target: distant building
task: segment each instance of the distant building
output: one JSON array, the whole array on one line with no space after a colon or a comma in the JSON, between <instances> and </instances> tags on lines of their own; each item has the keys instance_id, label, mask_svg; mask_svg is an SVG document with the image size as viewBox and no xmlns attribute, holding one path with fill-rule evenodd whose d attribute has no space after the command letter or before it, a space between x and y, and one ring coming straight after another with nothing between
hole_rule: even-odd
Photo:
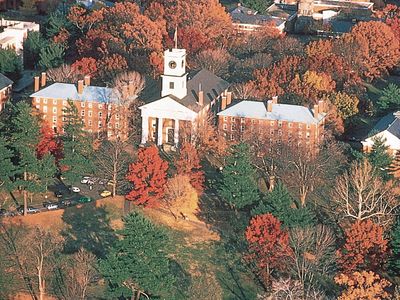
<instances>
[{"instance_id":1,"label":"distant building","mask_svg":"<svg viewBox=\"0 0 400 300\"><path fill-rule=\"evenodd\" d=\"M4 75L0 73L0 112L3 110L6 103L9 99L10 98L13 81Z\"/></svg>"},{"instance_id":2,"label":"distant building","mask_svg":"<svg viewBox=\"0 0 400 300\"><path fill-rule=\"evenodd\" d=\"M253 140L257 137L262 136L263 142L271 146L278 145L285 145L293 147L308 147L312 148L318 145L323 139L324 126L324 122L326 115L324 102L320 101L318 105L314 105L313 109L297 105L279 104L277 97L273 97L273 99L266 102L256 101L241 101L235 104L230 105L224 110L218 113L218 128L220 133L224 135L230 141Z\"/></svg>"},{"instance_id":3,"label":"distant building","mask_svg":"<svg viewBox=\"0 0 400 300\"><path fill-rule=\"evenodd\" d=\"M20 8L19 7L21 3L21 1L17 0L0 0L0 11L6 11L8 9L16 10Z\"/></svg>"},{"instance_id":4,"label":"distant building","mask_svg":"<svg viewBox=\"0 0 400 300\"><path fill-rule=\"evenodd\" d=\"M263 14L259 13L259 12L243 6L239 2L238 6L230 11L230 15L232 20L233 25L237 31L242 32L252 32L258 30L264 26L268 25L275 28L282 33L285 31L286 22L287 20L283 18L268 14L269 13Z\"/></svg>"},{"instance_id":5,"label":"distant building","mask_svg":"<svg viewBox=\"0 0 400 300\"><path fill-rule=\"evenodd\" d=\"M168 145L178 146L184 128L195 126L196 122L200 117L205 116L210 112L215 115L220 110L221 102L231 98L231 93L227 91L229 83L206 70L201 70L192 76L186 72L186 49L173 49L164 51L164 73L162 76L162 82L161 91L154 89L157 93L157 98L153 99L147 99L148 103L140 107L142 120L142 144L151 143L155 143L158 145L170 144Z\"/></svg>"},{"instance_id":6,"label":"distant building","mask_svg":"<svg viewBox=\"0 0 400 300\"><path fill-rule=\"evenodd\" d=\"M39 77L35 77L34 84L34 93L30 95L33 107L38 110L44 120L50 124L56 133L62 133L63 122L65 119L64 109L68 107L68 100L72 100L78 111L83 121L85 130L100 138L107 137L111 139L117 136L123 139L127 138L128 134L128 108L119 102L112 88L94 86L90 85L90 77L85 75L85 80L79 80L77 84L61 83L54 83L46 87L46 73L42 73L39 83ZM127 88L127 92L134 89Z\"/></svg>"},{"instance_id":7,"label":"distant building","mask_svg":"<svg viewBox=\"0 0 400 300\"><path fill-rule=\"evenodd\" d=\"M18 55L23 55L23 43L28 36L28 32L33 31L37 31L37 33L40 29L40 25L32 22L28 22L0 19L0 27L4 29L0 34L0 48L7 49L14 49Z\"/></svg>"},{"instance_id":8,"label":"distant building","mask_svg":"<svg viewBox=\"0 0 400 300\"><path fill-rule=\"evenodd\" d=\"M380 120L374 127L371 131L368 138L361 142L363 146L363 152L370 152L374 144L374 138L381 138L385 140L385 144L388 148L389 153L394 155L398 151L400 150L400 112L395 112L387 115Z\"/></svg>"}]
</instances>

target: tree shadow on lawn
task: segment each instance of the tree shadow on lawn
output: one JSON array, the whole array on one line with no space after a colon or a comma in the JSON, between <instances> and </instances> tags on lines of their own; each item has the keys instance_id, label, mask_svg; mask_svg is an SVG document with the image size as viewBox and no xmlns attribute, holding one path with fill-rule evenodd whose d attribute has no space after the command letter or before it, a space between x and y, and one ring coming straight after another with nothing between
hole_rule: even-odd
<instances>
[{"instance_id":1,"label":"tree shadow on lawn","mask_svg":"<svg viewBox=\"0 0 400 300\"><path fill-rule=\"evenodd\" d=\"M104 207L97 207L93 204L86 204L81 206L65 209L62 219L67 226L67 229L63 230L62 234L65 240L64 252L68 254L74 253L80 249L81 247L93 253L99 258L104 258L109 248L110 248L117 238L115 231L111 227L109 214Z\"/></svg>"}]
</instances>

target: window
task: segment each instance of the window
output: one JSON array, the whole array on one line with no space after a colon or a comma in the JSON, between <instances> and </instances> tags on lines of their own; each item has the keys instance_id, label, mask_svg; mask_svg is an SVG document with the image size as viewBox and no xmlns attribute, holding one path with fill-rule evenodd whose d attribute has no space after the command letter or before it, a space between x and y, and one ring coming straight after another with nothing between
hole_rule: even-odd
<instances>
[{"instance_id":1,"label":"window","mask_svg":"<svg viewBox=\"0 0 400 300\"><path fill-rule=\"evenodd\" d=\"M115 126L116 129L119 129L119 123L116 123Z\"/></svg>"},{"instance_id":2,"label":"window","mask_svg":"<svg viewBox=\"0 0 400 300\"><path fill-rule=\"evenodd\" d=\"M299 138L303 137L302 136L302 132L299 132Z\"/></svg>"},{"instance_id":3,"label":"window","mask_svg":"<svg viewBox=\"0 0 400 300\"><path fill-rule=\"evenodd\" d=\"M234 135L232 133L230 136L230 140L233 141L234 139Z\"/></svg>"},{"instance_id":4,"label":"window","mask_svg":"<svg viewBox=\"0 0 400 300\"><path fill-rule=\"evenodd\" d=\"M280 120L278 123L278 127L282 127L282 122Z\"/></svg>"},{"instance_id":5,"label":"window","mask_svg":"<svg viewBox=\"0 0 400 300\"><path fill-rule=\"evenodd\" d=\"M290 127L291 129L293 124L289 122L288 125L289 129Z\"/></svg>"},{"instance_id":6,"label":"window","mask_svg":"<svg viewBox=\"0 0 400 300\"><path fill-rule=\"evenodd\" d=\"M273 121L271 121L270 124L270 126L274 126L275 122Z\"/></svg>"},{"instance_id":7,"label":"window","mask_svg":"<svg viewBox=\"0 0 400 300\"><path fill-rule=\"evenodd\" d=\"M174 89L174 82L169 82L169 89Z\"/></svg>"},{"instance_id":8,"label":"window","mask_svg":"<svg viewBox=\"0 0 400 300\"><path fill-rule=\"evenodd\" d=\"M292 137L292 133L290 131L288 134L289 139L290 138Z\"/></svg>"},{"instance_id":9,"label":"window","mask_svg":"<svg viewBox=\"0 0 400 300\"><path fill-rule=\"evenodd\" d=\"M102 118L102 112L99 112L98 115L99 118Z\"/></svg>"},{"instance_id":10,"label":"window","mask_svg":"<svg viewBox=\"0 0 400 300\"><path fill-rule=\"evenodd\" d=\"M241 123L245 123L245 118L241 118Z\"/></svg>"},{"instance_id":11,"label":"window","mask_svg":"<svg viewBox=\"0 0 400 300\"><path fill-rule=\"evenodd\" d=\"M89 109L90 108L92 108L92 103L90 101L88 104Z\"/></svg>"},{"instance_id":12,"label":"window","mask_svg":"<svg viewBox=\"0 0 400 300\"><path fill-rule=\"evenodd\" d=\"M57 105L57 99L53 99L53 105Z\"/></svg>"},{"instance_id":13,"label":"window","mask_svg":"<svg viewBox=\"0 0 400 300\"><path fill-rule=\"evenodd\" d=\"M85 107L85 103L83 102L81 102L81 107L84 108Z\"/></svg>"},{"instance_id":14,"label":"window","mask_svg":"<svg viewBox=\"0 0 400 300\"><path fill-rule=\"evenodd\" d=\"M231 131L235 131L235 124L231 124Z\"/></svg>"},{"instance_id":15,"label":"window","mask_svg":"<svg viewBox=\"0 0 400 300\"><path fill-rule=\"evenodd\" d=\"M40 105L36 105L36 108L39 109L40 109Z\"/></svg>"},{"instance_id":16,"label":"window","mask_svg":"<svg viewBox=\"0 0 400 300\"><path fill-rule=\"evenodd\" d=\"M270 135L274 135L274 130L272 128L270 131Z\"/></svg>"},{"instance_id":17,"label":"window","mask_svg":"<svg viewBox=\"0 0 400 300\"><path fill-rule=\"evenodd\" d=\"M119 120L120 117L119 114L116 114L115 119L118 120Z\"/></svg>"},{"instance_id":18,"label":"window","mask_svg":"<svg viewBox=\"0 0 400 300\"><path fill-rule=\"evenodd\" d=\"M298 128L301 129L302 129L302 124L300 122Z\"/></svg>"},{"instance_id":19,"label":"window","mask_svg":"<svg viewBox=\"0 0 400 300\"><path fill-rule=\"evenodd\" d=\"M231 122L234 122L235 120L235 118L233 117L231 117Z\"/></svg>"},{"instance_id":20,"label":"window","mask_svg":"<svg viewBox=\"0 0 400 300\"><path fill-rule=\"evenodd\" d=\"M308 129L310 129L310 125L308 123L306 127Z\"/></svg>"},{"instance_id":21,"label":"window","mask_svg":"<svg viewBox=\"0 0 400 300\"><path fill-rule=\"evenodd\" d=\"M92 121L90 119L88 122L88 126L91 127L92 127Z\"/></svg>"},{"instance_id":22,"label":"window","mask_svg":"<svg viewBox=\"0 0 400 300\"><path fill-rule=\"evenodd\" d=\"M227 128L227 124L223 124L223 130L225 130L226 132Z\"/></svg>"},{"instance_id":23,"label":"window","mask_svg":"<svg viewBox=\"0 0 400 300\"><path fill-rule=\"evenodd\" d=\"M245 128L245 125L241 125L240 127L240 131L243 132Z\"/></svg>"},{"instance_id":24,"label":"window","mask_svg":"<svg viewBox=\"0 0 400 300\"><path fill-rule=\"evenodd\" d=\"M278 135L281 136L282 136L282 130L278 130Z\"/></svg>"},{"instance_id":25,"label":"window","mask_svg":"<svg viewBox=\"0 0 400 300\"><path fill-rule=\"evenodd\" d=\"M225 122L227 122L227 117L225 115L223 118L224 123Z\"/></svg>"},{"instance_id":26,"label":"window","mask_svg":"<svg viewBox=\"0 0 400 300\"><path fill-rule=\"evenodd\" d=\"M257 120L253 119L251 121L253 126L254 124L255 126L256 121Z\"/></svg>"},{"instance_id":27,"label":"window","mask_svg":"<svg viewBox=\"0 0 400 300\"><path fill-rule=\"evenodd\" d=\"M88 116L91 117L92 117L92 111L88 111Z\"/></svg>"},{"instance_id":28,"label":"window","mask_svg":"<svg viewBox=\"0 0 400 300\"><path fill-rule=\"evenodd\" d=\"M65 122L66 120L66 118L64 117L62 117L62 121Z\"/></svg>"},{"instance_id":29,"label":"window","mask_svg":"<svg viewBox=\"0 0 400 300\"><path fill-rule=\"evenodd\" d=\"M53 123L56 123L57 121L57 116L53 116Z\"/></svg>"},{"instance_id":30,"label":"window","mask_svg":"<svg viewBox=\"0 0 400 300\"><path fill-rule=\"evenodd\" d=\"M309 139L310 137L310 132L306 132L306 138Z\"/></svg>"},{"instance_id":31,"label":"window","mask_svg":"<svg viewBox=\"0 0 400 300\"><path fill-rule=\"evenodd\" d=\"M85 115L85 111L83 109L81 112L81 116L84 117Z\"/></svg>"},{"instance_id":32,"label":"window","mask_svg":"<svg viewBox=\"0 0 400 300\"><path fill-rule=\"evenodd\" d=\"M45 106L47 105L43 106L43 112L46 113L47 113L47 106Z\"/></svg>"},{"instance_id":33,"label":"window","mask_svg":"<svg viewBox=\"0 0 400 300\"><path fill-rule=\"evenodd\" d=\"M98 123L98 128L102 128L102 122L100 120Z\"/></svg>"},{"instance_id":34,"label":"window","mask_svg":"<svg viewBox=\"0 0 400 300\"><path fill-rule=\"evenodd\" d=\"M103 104L98 104L98 108L101 109L103 109Z\"/></svg>"},{"instance_id":35,"label":"window","mask_svg":"<svg viewBox=\"0 0 400 300\"><path fill-rule=\"evenodd\" d=\"M108 107L108 111L111 111L112 107L112 104L109 104Z\"/></svg>"},{"instance_id":36,"label":"window","mask_svg":"<svg viewBox=\"0 0 400 300\"><path fill-rule=\"evenodd\" d=\"M43 99L43 103L46 104L47 104L47 99Z\"/></svg>"},{"instance_id":37,"label":"window","mask_svg":"<svg viewBox=\"0 0 400 300\"><path fill-rule=\"evenodd\" d=\"M36 98L35 101L38 103L40 103L40 98Z\"/></svg>"},{"instance_id":38,"label":"window","mask_svg":"<svg viewBox=\"0 0 400 300\"><path fill-rule=\"evenodd\" d=\"M57 114L57 108L55 107L53 107L53 114Z\"/></svg>"}]
</instances>

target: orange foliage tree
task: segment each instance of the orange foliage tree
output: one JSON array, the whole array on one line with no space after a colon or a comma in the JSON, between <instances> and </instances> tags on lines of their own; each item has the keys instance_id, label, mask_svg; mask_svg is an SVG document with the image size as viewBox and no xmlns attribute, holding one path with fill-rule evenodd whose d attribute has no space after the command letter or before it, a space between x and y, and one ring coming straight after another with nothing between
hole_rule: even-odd
<instances>
[{"instance_id":1,"label":"orange foliage tree","mask_svg":"<svg viewBox=\"0 0 400 300\"><path fill-rule=\"evenodd\" d=\"M95 78L97 74L97 66L96 61L94 58L90 57L84 57L74 62L71 66L72 70L77 74L81 76L85 76L88 75L92 77L93 78Z\"/></svg>"},{"instance_id":2,"label":"orange foliage tree","mask_svg":"<svg viewBox=\"0 0 400 300\"><path fill-rule=\"evenodd\" d=\"M131 164L126 178L133 184L133 188L125 198L136 203L134 204L150 207L158 206L164 194L164 190L167 180L168 163L162 160L155 145L147 148L142 148L139 150L136 162Z\"/></svg>"},{"instance_id":3,"label":"orange foliage tree","mask_svg":"<svg viewBox=\"0 0 400 300\"><path fill-rule=\"evenodd\" d=\"M340 285L346 286L346 288L338 298L338 300L358 300L363 299L367 300L384 299L392 299L389 293L384 289L391 286L391 283L373 272L362 271L360 272L355 272L350 275L341 274L335 277L335 282Z\"/></svg>"},{"instance_id":4,"label":"orange foliage tree","mask_svg":"<svg viewBox=\"0 0 400 300\"><path fill-rule=\"evenodd\" d=\"M56 137L53 130L49 124L47 123L49 122L43 122L40 131L40 139L37 145L36 150L36 154L39 159L43 158L44 155L49 154L53 155L57 162L62 156L62 147L61 143Z\"/></svg>"},{"instance_id":5,"label":"orange foliage tree","mask_svg":"<svg viewBox=\"0 0 400 300\"><path fill-rule=\"evenodd\" d=\"M245 235L247 241L250 254L249 253L249 258L253 260L257 266L258 274L264 282L264 283L268 285L270 276L274 269L283 269L285 266L284 260L290 253L289 240L289 236L287 231L281 229L281 221L269 213L267 214L259 215L252 218L249 225L246 230Z\"/></svg>"},{"instance_id":6,"label":"orange foliage tree","mask_svg":"<svg viewBox=\"0 0 400 300\"><path fill-rule=\"evenodd\" d=\"M400 7L396 5L392 4L387 4L384 9L380 11L376 11L375 14L377 17L383 19L387 25L391 28L394 34L400 39Z\"/></svg>"},{"instance_id":7,"label":"orange foliage tree","mask_svg":"<svg viewBox=\"0 0 400 300\"><path fill-rule=\"evenodd\" d=\"M189 179L191 184L196 190L199 195L201 195L204 189L204 182L205 180L204 173L201 169L200 160L198 153L195 147L191 143L185 142L182 146L180 150L180 154L179 158L176 162L177 171L179 175L186 175Z\"/></svg>"},{"instance_id":8,"label":"orange foliage tree","mask_svg":"<svg viewBox=\"0 0 400 300\"><path fill-rule=\"evenodd\" d=\"M376 271L380 269L385 262L387 255L388 245L388 240L384 239L383 234L383 227L380 226L374 223L370 220L356 221L350 228L345 231L346 241L343 247L337 251L337 262L344 274L350 274L356 271L367 270Z\"/></svg>"}]
</instances>

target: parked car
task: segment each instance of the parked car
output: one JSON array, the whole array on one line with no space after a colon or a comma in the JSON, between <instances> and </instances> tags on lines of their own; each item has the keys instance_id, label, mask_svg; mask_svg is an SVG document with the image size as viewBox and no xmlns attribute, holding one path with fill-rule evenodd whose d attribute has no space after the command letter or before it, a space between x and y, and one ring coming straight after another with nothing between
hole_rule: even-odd
<instances>
[{"instance_id":1,"label":"parked car","mask_svg":"<svg viewBox=\"0 0 400 300\"><path fill-rule=\"evenodd\" d=\"M49 202L44 202L43 205L46 209L47 207L47 210L54 210L59 208L59 205L57 203L53 203L48 201Z\"/></svg>"},{"instance_id":2,"label":"parked car","mask_svg":"<svg viewBox=\"0 0 400 300\"><path fill-rule=\"evenodd\" d=\"M32 214L39 213L40 211L40 210L31 206L28 206L27 208L27 212L28 214ZM18 213L23 214L24 212L24 206L22 205L17 208Z\"/></svg>"},{"instance_id":3,"label":"parked car","mask_svg":"<svg viewBox=\"0 0 400 300\"><path fill-rule=\"evenodd\" d=\"M93 185L95 182L91 179L90 179L85 183L88 185Z\"/></svg>"},{"instance_id":4,"label":"parked car","mask_svg":"<svg viewBox=\"0 0 400 300\"><path fill-rule=\"evenodd\" d=\"M77 193L79 193L81 191L79 187L73 186L70 188L72 192Z\"/></svg>"},{"instance_id":5,"label":"parked car","mask_svg":"<svg viewBox=\"0 0 400 300\"><path fill-rule=\"evenodd\" d=\"M92 200L91 198L86 196L83 196L77 200L79 201L77 202L82 203L87 203L92 201Z\"/></svg>"},{"instance_id":6,"label":"parked car","mask_svg":"<svg viewBox=\"0 0 400 300\"><path fill-rule=\"evenodd\" d=\"M59 202L60 206L67 207L74 205L72 204L74 203L70 200L65 199L63 200L62 200Z\"/></svg>"},{"instance_id":7,"label":"parked car","mask_svg":"<svg viewBox=\"0 0 400 300\"><path fill-rule=\"evenodd\" d=\"M108 197L112 195L112 193L110 191L106 190L103 191L99 194L103 197Z\"/></svg>"},{"instance_id":8,"label":"parked car","mask_svg":"<svg viewBox=\"0 0 400 300\"><path fill-rule=\"evenodd\" d=\"M108 180L109 179L100 179L98 183L98 184L103 185L107 184Z\"/></svg>"},{"instance_id":9,"label":"parked car","mask_svg":"<svg viewBox=\"0 0 400 300\"><path fill-rule=\"evenodd\" d=\"M62 192L60 191L55 191L54 194L57 198L62 198L63 196Z\"/></svg>"},{"instance_id":10,"label":"parked car","mask_svg":"<svg viewBox=\"0 0 400 300\"><path fill-rule=\"evenodd\" d=\"M115 184L113 180L110 180L106 183L109 185L114 185Z\"/></svg>"},{"instance_id":11,"label":"parked car","mask_svg":"<svg viewBox=\"0 0 400 300\"><path fill-rule=\"evenodd\" d=\"M7 212L7 210L2 208L0 210L0 217L5 216Z\"/></svg>"},{"instance_id":12,"label":"parked car","mask_svg":"<svg viewBox=\"0 0 400 300\"><path fill-rule=\"evenodd\" d=\"M80 182L83 184L86 184L91 178L88 176L84 176L81 180Z\"/></svg>"}]
</instances>

